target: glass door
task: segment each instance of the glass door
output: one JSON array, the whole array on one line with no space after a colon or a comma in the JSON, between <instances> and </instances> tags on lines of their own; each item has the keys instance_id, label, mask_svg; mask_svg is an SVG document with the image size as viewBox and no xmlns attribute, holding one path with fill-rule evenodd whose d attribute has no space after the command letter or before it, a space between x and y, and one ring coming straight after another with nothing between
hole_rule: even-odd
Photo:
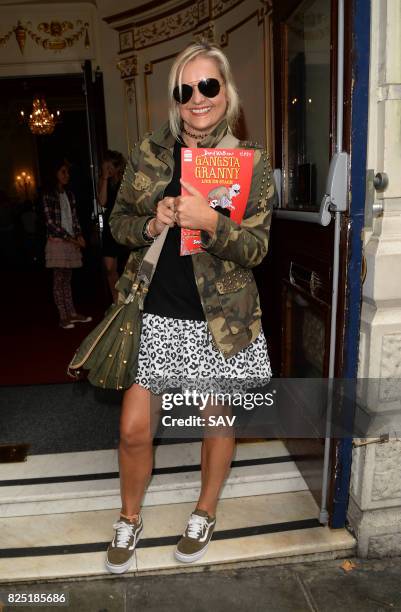
<instances>
[{"instance_id":1,"label":"glass door","mask_svg":"<svg viewBox=\"0 0 401 612\"><path fill-rule=\"evenodd\" d=\"M281 378L325 379L329 377L334 364L335 326L333 331L333 314L336 310L333 298L333 287L338 269L337 257L333 256L340 230L339 215L326 226L319 222L319 210L327 189L326 185L332 156L336 150L336 134L338 110L337 85L339 17L337 0L285 0L275 7L274 31L275 45L274 71L275 109L275 134L282 136L275 141L275 159L281 175L281 204L272 224L271 250L273 292L267 299L269 314L275 325L270 334L274 357L273 365ZM327 485L330 481L330 440L312 434L305 438L305 429L301 428L299 438L292 432L286 443L321 510L320 518L323 523L328 521L326 502L328 496ZM282 414L282 430L290 429L284 421L293 418L294 414ZM295 407L298 418L303 409L301 400Z\"/></svg>"},{"instance_id":2,"label":"glass door","mask_svg":"<svg viewBox=\"0 0 401 612\"><path fill-rule=\"evenodd\" d=\"M282 200L284 208L299 210L315 210L319 208L321 199L324 192L329 165L330 152L331 112L330 98L331 90L331 0L304 0L283 24L282 29L284 79L282 84L283 92L283 148L282 153L283 187Z\"/></svg>"}]
</instances>

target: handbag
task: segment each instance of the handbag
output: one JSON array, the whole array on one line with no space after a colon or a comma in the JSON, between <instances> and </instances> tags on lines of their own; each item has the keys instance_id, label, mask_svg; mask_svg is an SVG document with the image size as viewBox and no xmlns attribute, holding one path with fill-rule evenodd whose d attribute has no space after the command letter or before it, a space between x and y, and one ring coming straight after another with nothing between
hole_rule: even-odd
<instances>
[{"instance_id":1,"label":"handbag","mask_svg":"<svg viewBox=\"0 0 401 612\"><path fill-rule=\"evenodd\" d=\"M134 382L138 365L138 359L144 301L158 261L169 227L166 226L147 251L139 267L131 289L123 303L111 305L103 319L82 342L68 366L67 374L76 379L81 377L82 370L88 370L87 378L91 384L98 387L121 390L129 388Z\"/></svg>"}]
</instances>

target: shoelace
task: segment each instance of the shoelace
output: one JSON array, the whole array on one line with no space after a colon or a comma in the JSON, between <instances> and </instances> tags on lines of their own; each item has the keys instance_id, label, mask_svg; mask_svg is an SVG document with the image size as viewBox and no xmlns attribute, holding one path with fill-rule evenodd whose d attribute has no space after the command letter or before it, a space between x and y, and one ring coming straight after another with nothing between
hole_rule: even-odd
<instances>
[{"instance_id":1,"label":"shoelace","mask_svg":"<svg viewBox=\"0 0 401 612\"><path fill-rule=\"evenodd\" d=\"M133 529L137 526L131 523L131 525L123 521L118 521L112 526L116 531L116 546L119 548L125 548L128 546L130 538L133 536Z\"/></svg>"},{"instance_id":2,"label":"shoelace","mask_svg":"<svg viewBox=\"0 0 401 612\"><path fill-rule=\"evenodd\" d=\"M189 538L197 539L201 534L207 526L207 518L198 515L192 514L189 520L187 530L187 534Z\"/></svg>"}]
</instances>

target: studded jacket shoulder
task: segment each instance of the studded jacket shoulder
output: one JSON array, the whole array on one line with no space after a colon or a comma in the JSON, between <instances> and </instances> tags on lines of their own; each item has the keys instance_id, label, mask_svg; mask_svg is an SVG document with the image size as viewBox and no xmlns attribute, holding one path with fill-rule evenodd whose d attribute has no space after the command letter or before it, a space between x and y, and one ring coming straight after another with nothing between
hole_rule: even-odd
<instances>
[{"instance_id":1,"label":"studded jacket shoulder","mask_svg":"<svg viewBox=\"0 0 401 612\"><path fill-rule=\"evenodd\" d=\"M251 268L261 263L267 252L275 190L270 163L266 151L254 143L240 142L239 147L255 149L254 167L249 198L241 225L219 213L215 235L211 236L205 232L201 232L202 245L205 251L192 256L195 278L206 320L215 344L225 357L229 358L256 339L261 329L261 312L258 292ZM132 249L125 270L117 285L122 301L129 290L140 262L149 245L143 233L144 224L155 214L156 207L172 177L174 164L173 157L174 141L167 124L159 130L145 136L132 151L110 219L111 232L116 240ZM227 125L224 120L199 146L206 147L215 147L227 131Z\"/></svg>"}]
</instances>

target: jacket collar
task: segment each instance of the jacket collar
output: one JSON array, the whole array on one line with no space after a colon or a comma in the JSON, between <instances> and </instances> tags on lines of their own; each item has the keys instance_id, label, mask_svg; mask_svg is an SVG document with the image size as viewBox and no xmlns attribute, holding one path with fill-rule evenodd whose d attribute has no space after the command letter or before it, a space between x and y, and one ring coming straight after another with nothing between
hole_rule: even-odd
<instances>
[{"instance_id":1,"label":"jacket collar","mask_svg":"<svg viewBox=\"0 0 401 612\"><path fill-rule=\"evenodd\" d=\"M159 128L151 133L149 139L157 145L168 149L173 147L175 140L173 136L170 131L169 125L168 121Z\"/></svg>"},{"instance_id":2,"label":"jacket collar","mask_svg":"<svg viewBox=\"0 0 401 612\"><path fill-rule=\"evenodd\" d=\"M215 147L226 134L228 130L227 120L224 118L214 129L211 133L198 143L198 147L211 148Z\"/></svg>"},{"instance_id":3,"label":"jacket collar","mask_svg":"<svg viewBox=\"0 0 401 612\"><path fill-rule=\"evenodd\" d=\"M167 149L171 149L174 145L175 140L170 130L168 121L158 129L153 132L150 136L151 141L160 146ZM211 148L215 147L222 138L224 137L228 130L227 120L224 118L213 130L211 133L198 143L198 147Z\"/></svg>"}]
</instances>

